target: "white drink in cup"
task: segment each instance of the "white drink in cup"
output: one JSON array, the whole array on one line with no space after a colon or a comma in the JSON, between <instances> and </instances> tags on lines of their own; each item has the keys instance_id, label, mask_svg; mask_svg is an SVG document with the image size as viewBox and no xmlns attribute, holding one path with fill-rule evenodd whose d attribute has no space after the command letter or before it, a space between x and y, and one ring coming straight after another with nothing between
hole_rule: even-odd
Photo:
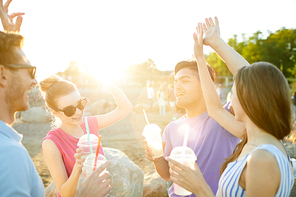
<instances>
[{"instance_id":1,"label":"white drink in cup","mask_svg":"<svg viewBox=\"0 0 296 197\"><path fill-rule=\"evenodd\" d=\"M86 134L81 137L80 138L78 144L77 144L79 148L83 151L83 156L82 154L81 159L83 159L87 157L91 154L89 142L88 137L88 135ZM89 134L90 141L93 153L96 153L96 151L98 143L98 138L97 136L93 134Z\"/></svg>"},{"instance_id":2,"label":"white drink in cup","mask_svg":"<svg viewBox=\"0 0 296 197\"><path fill-rule=\"evenodd\" d=\"M176 147L171 151L170 158L184 165L188 166L192 169L194 168L194 164L196 160L197 159L195 154L191 148L183 146L179 146L177 147ZM190 195L193 193L185 189L174 183L173 182L174 192L177 195L185 196Z\"/></svg>"},{"instance_id":3,"label":"white drink in cup","mask_svg":"<svg viewBox=\"0 0 296 197\"><path fill-rule=\"evenodd\" d=\"M149 124L145 126L143 131L143 135L145 138L147 142L148 147L151 148L152 152L154 155L153 159L154 158L157 158L163 156L163 149L161 135L161 129L158 125L154 124Z\"/></svg>"},{"instance_id":4,"label":"white drink in cup","mask_svg":"<svg viewBox=\"0 0 296 197\"><path fill-rule=\"evenodd\" d=\"M89 176L93 171L94 167L96 154L90 154L86 159L83 164L82 171L83 172L85 177ZM96 168L97 168L101 165L105 163L107 161L105 157L103 155L99 154L97 160ZM105 170L102 172L103 173Z\"/></svg>"}]
</instances>

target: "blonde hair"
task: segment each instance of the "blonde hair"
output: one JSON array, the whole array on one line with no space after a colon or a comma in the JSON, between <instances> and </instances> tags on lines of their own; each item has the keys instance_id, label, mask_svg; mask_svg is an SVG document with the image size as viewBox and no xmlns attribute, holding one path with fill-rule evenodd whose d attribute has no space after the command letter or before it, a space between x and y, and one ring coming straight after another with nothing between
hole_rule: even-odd
<instances>
[{"instance_id":1,"label":"blonde hair","mask_svg":"<svg viewBox=\"0 0 296 197\"><path fill-rule=\"evenodd\" d=\"M72 93L77 90L76 86L71 82L67 80L65 80L55 75L51 75L51 76L47 78L40 82L40 88L44 93L44 98L47 106L52 109L58 108L57 105L57 100L62 96L64 96Z\"/></svg>"}]
</instances>

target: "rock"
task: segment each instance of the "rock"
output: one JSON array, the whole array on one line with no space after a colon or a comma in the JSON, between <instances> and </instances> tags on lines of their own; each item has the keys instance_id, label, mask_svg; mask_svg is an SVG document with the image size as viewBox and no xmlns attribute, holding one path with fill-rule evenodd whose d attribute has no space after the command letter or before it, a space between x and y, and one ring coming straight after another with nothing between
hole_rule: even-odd
<instances>
[{"instance_id":1,"label":"rock","mask_svg":"<svg viewBox=\"0 0 296 197\"><path fill-rule=\"evenodd\" d=\"M292 163L293 167L293 171L294 179L296 178L296 159L295 158L291 158Z\"/></svg>"},{"instance_id":2,"label":"rock","mask_svg":"<svg viewBox=\"0 0 296 197\"><path fill-rule=\"evenodd\" d=\"M168 196L168 190L172 183L171 181L168 182L161 178L159 174L154 170L152 172L145 174L145 181L143 192L143 197L163 197Z\"/></svg>"},{"instance_id":3,"label":"rock","mask_svg":"<svg viewBox=\"0 0 296 197\"><path fill-rule=\"evenodd\" d=\"M58 191L53 181L52 181L49 186L45 188L45 192L44 196L47 197L57 197L57 193Z\"/></svg>"},{"instance_id":4,"label":"rock","mask_svg":"<svg viewBox=\"0 0 296 197\"><path fill-rule=\"evenodd\" d=\"M289 154L290 157L292 158L296 158L296 144L294 143L284 143L284 145L286 149Z\"/></svg>"},{"instance_id":5,"label":"rock","mask_svg":"<svg viewBox=\"0 0 296 197\"><path fill-rule=\"evenodd\" d=\"M35 122L40 123L47 122L51 120L51 114L47 111L41 107L32 107L25 111L20 114L20 119L24 122L30 123Z\"/></svg>"},{"instance_id":6,"label":"rock","mask_svg":"<svg viewBox=\"0 0 296 197\"><path fill-rule=\"evenodd\" d=\"M141 197L143 194L143 190L144 172L133 162L128 158L126 154L116 149L108 148L104 148L105 156L107 160L111 161L111 165L106 169L110 172L111 188L112 186L111 192L106 196L111 197L123 196L130 197Z\"/></svg>"},{"instance_id":7,"label":"rock","mask_svg":"<svg viewBox=\"0 0 296 197\"><path fill-rule=\"evenodd\" d=\"M36 88L32 88L28 94L29 98L29 103L30 107L43 106L45 106L45 101L43 97L42 92L37 86Z\"/></svg>"},{"instance_id":8,"label":"rock","mask_svg":"<svg viewBox=\"0 0 296 197\"><path fill-rule=\"evenodd\" d=\"M128 158L126 154L116 149L108 148L104 148L105 156L107 160L111 161L111 165L107 169L110 174L111 186L112 188L110 192L106 197L139 197L143 196L143 188L144 174L142 170L134 163ZM57 190L53 182L45 189L45 197L56 197Z\"/></svg>"}]
</instances>

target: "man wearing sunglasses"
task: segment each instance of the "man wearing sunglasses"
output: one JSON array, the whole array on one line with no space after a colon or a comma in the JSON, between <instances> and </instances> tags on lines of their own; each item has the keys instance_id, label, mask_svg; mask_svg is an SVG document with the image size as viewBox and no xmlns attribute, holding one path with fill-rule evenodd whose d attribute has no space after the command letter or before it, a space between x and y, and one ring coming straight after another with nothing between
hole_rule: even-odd
<instances>
[{"instance_id":1,"label":"man wearing sunglasses","mask_svg":"<svg viewBox=\"0 0 296 197\"><path fill-rule=\"evenodd\" d=\"M11 126L14 122L15 118L14 114L18 111L24 111L28 109L28 99L27 92L38 83L35 77L36 67L31 65L22 49L23 41L23 36L16 34L20 29L22 22L22 15L25 13L14 13L8 16L8 7L12 0L8 0L3 6L3 0L0 0L0 16L4 30L12 33L5 33L0 31L0 152L0 190L1 196L44 196L44 188L43 183L26 149L21 143L22 135L18 134ZM75 197L86 196L104 196L108 193L101 193L102 178L98 175L109 166L111 162L106 162L87 178L82 175L80 177ZM66 115L70 115L77 110L75 108L81 109L85 107L86 99L81 99L77 105L62 110ZM17 17L16 23L11 22L14 17ZM95 187L88 187L94 183L97 183Z\"/></svg>"}]
</instances>

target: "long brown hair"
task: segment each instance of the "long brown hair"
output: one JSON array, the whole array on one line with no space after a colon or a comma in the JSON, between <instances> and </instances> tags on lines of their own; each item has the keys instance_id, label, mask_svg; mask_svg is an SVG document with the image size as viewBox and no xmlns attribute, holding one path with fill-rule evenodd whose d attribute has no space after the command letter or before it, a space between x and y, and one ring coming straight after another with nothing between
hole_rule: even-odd
<instances>
[{"instance_id":1,"label":"long brown hair","mask_svg":"<svg viewBox=\"0 0 296 197\"><path fill-rule=\"evenodd\" d=\"M271 64L266 62L257 62L250 66L246 66L240 69L235 76L236 93L239 101L243 109L252 122L264 131L272 135L278 139L281 140L290 133L292 128L291 121L291 102L288 83L284 76L278 68ZM238 157L247 141L246 130L240 143L236 146L232 155L225 161L220 170L221 175L229 163L233 161Z\"/></svg>"}]
</instances>

